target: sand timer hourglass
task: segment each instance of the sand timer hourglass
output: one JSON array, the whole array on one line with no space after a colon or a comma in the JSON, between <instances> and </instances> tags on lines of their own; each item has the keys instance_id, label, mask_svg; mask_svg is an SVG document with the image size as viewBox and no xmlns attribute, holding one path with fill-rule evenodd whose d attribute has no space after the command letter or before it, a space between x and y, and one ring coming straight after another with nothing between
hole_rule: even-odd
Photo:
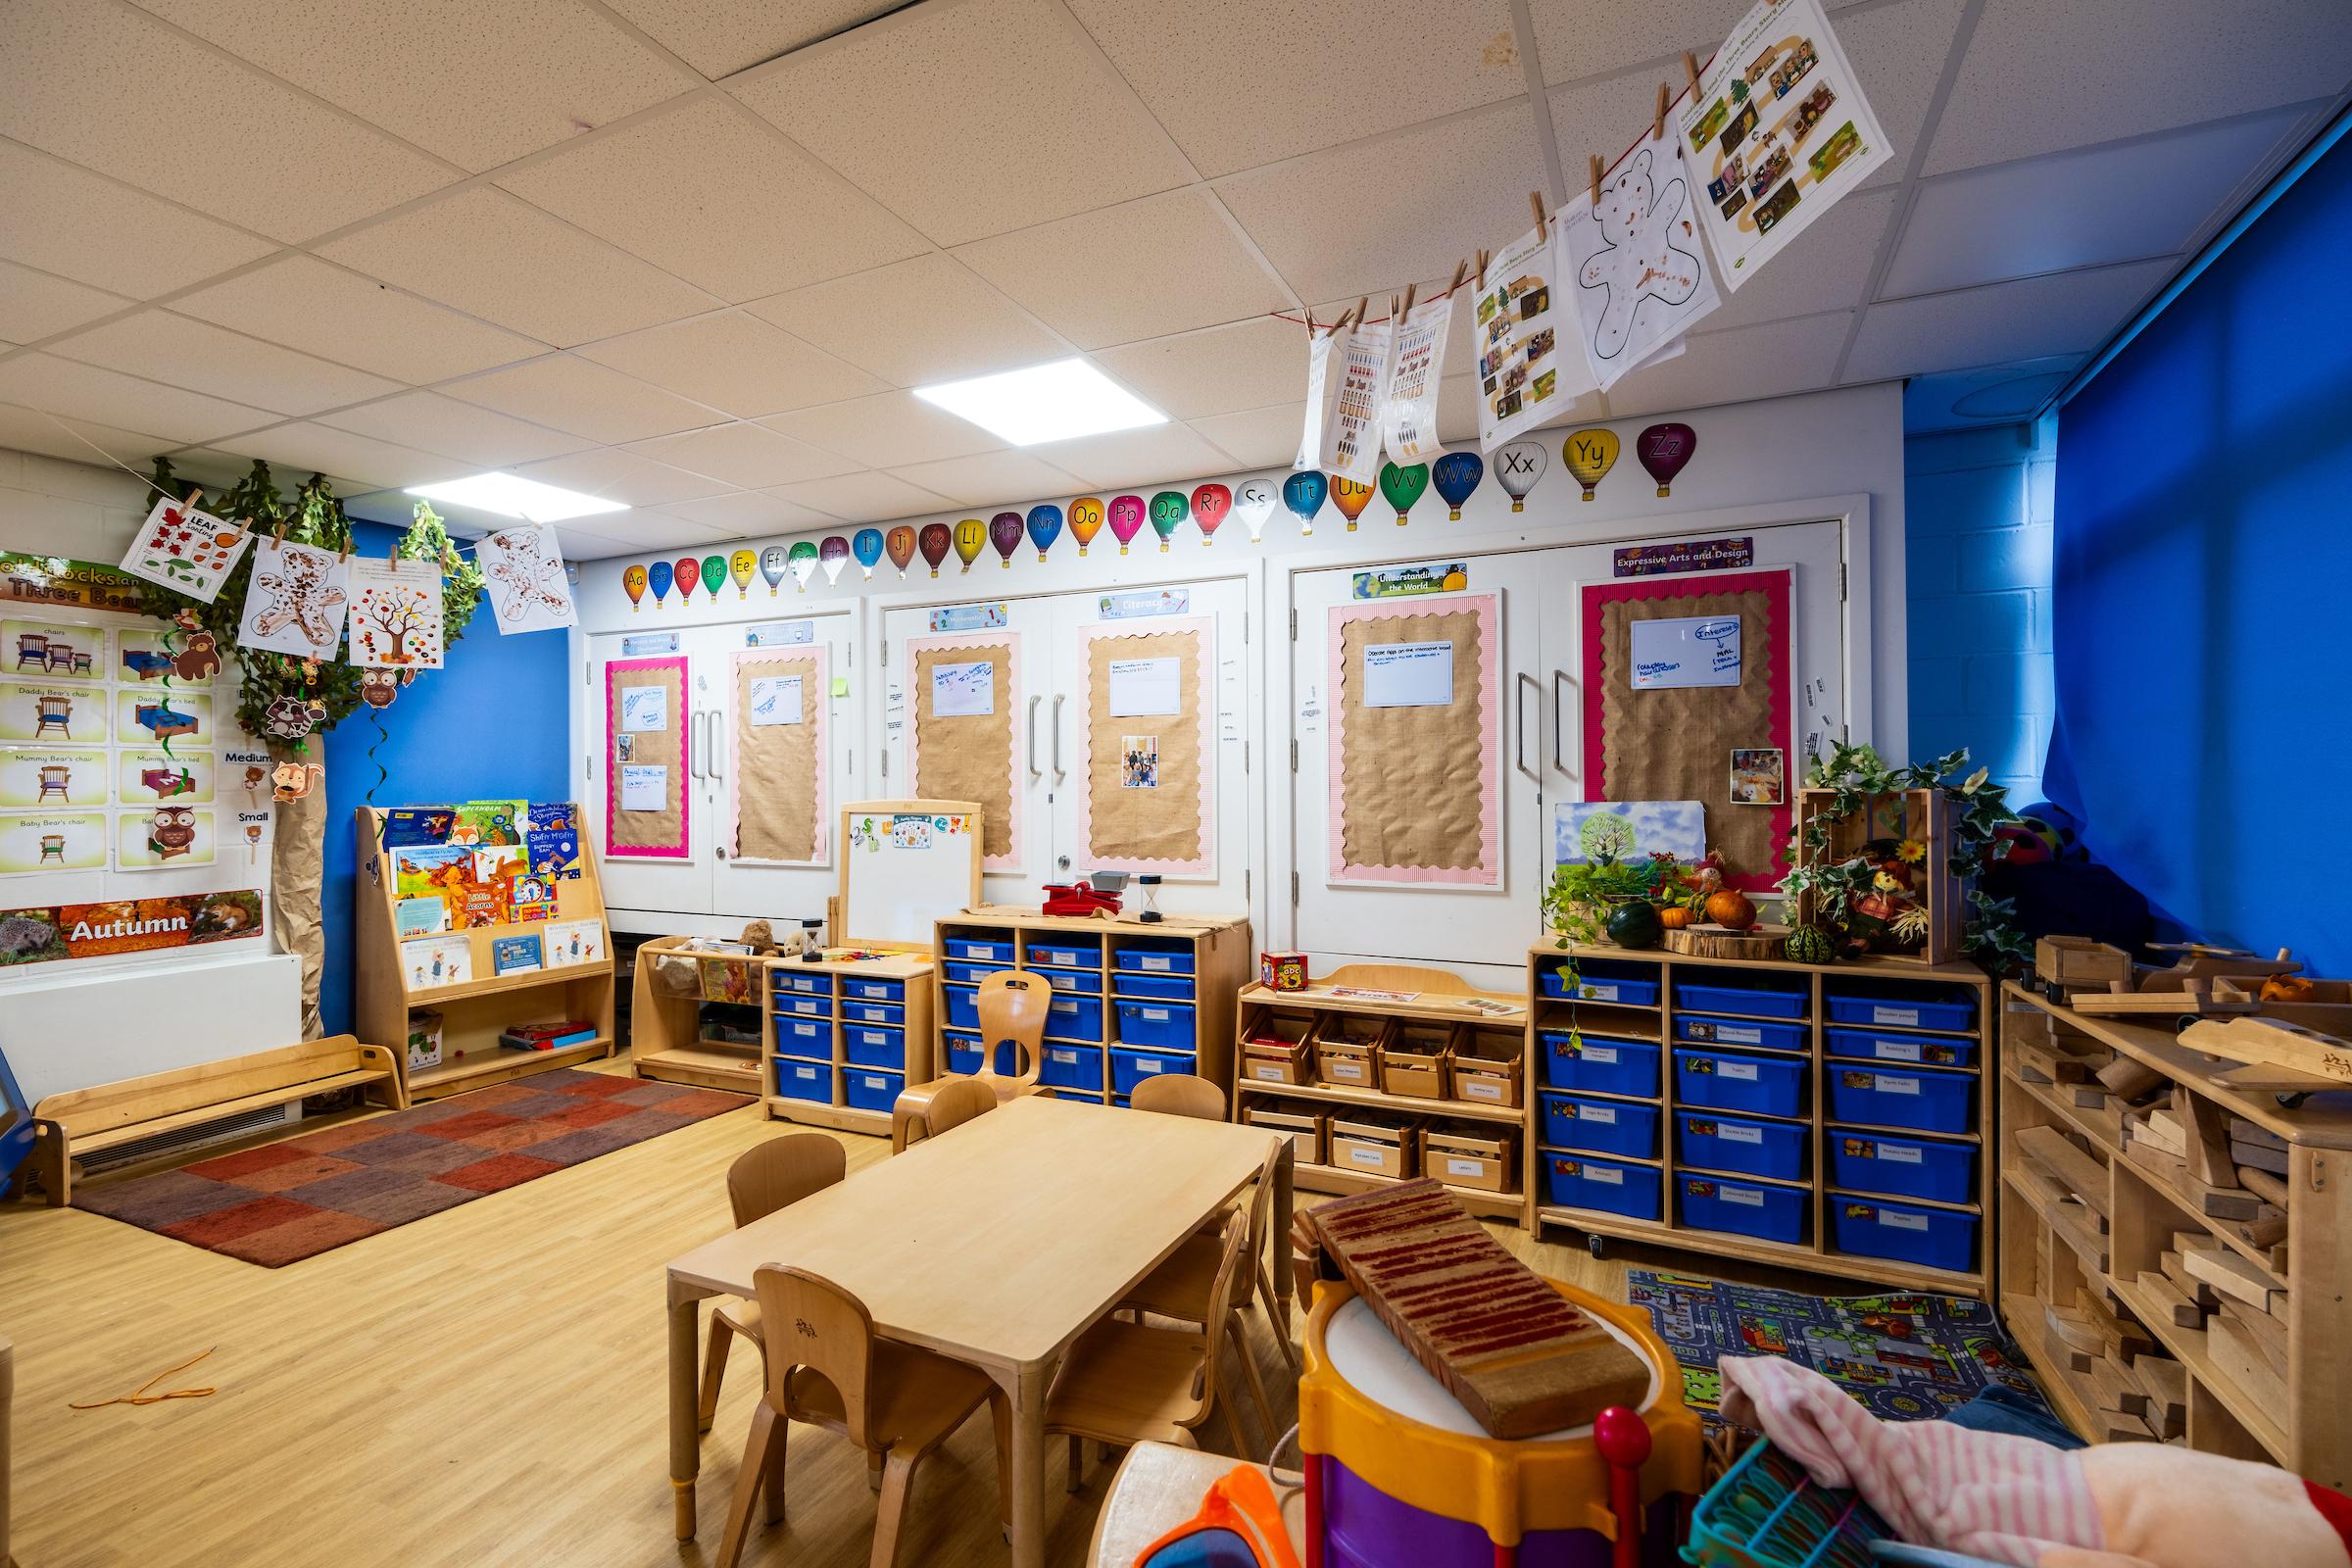
<instances>
[{"instance_id":1,"label":"sand timer hourglass","mask_svg":"<svg viewBox=\"0 0 2352 1568\"><path fill-rule=\"evenodd\" d=\"M1157 900L1162 879L1158 874L1139 874L1136 879L1142 890L1145 906L1138 917L1142 923L1159 923L1165 918L1157 906Z\"/></svg>"}]
</instances>

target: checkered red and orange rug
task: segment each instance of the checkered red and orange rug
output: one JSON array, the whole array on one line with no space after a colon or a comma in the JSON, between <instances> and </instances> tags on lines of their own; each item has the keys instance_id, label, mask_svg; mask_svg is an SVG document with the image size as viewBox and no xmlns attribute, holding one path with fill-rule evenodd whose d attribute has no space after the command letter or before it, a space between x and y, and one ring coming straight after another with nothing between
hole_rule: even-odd
<instances>
[{"instance_id":1,"label":"checkered red and orange rug","mask_svg":"<svg viewBox=\"0 0 2352 1568\"><path fill-rule=\"evenodd\" d=\"M121 1183L77 1187L74 1206L261 1266L280 1267L752 1103L747 1097L602 1073L557 1069L531 1077Z\"/></svg>"}]
</instances>

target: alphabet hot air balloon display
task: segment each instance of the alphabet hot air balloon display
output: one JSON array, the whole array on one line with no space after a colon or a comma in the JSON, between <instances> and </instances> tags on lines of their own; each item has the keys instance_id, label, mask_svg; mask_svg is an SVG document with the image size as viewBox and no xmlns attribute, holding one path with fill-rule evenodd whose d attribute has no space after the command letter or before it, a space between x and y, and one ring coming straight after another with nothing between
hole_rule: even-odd
<instances>
[{"instance_id":1,"label":"alphabet hot air balloon display","mask_svg":"<svg viewBox=\"0 0 2352 1568\"><path fill-rule=\"evenodd\" d=\"M1485 474L1485 465L1479 454L1468 452L1450 452L1440 457L1432 466L1432 475L1437 490L1449 509L1449 520L1460 520L1462 506L1477 489Z\"/></svg>"},{"instance_id":2,"label":"alphabet hot air balloon display","mask_svg":"<svg viewBox=\"0 0 2352 1568\"><path fill-rule=\"evenodd\" d=\"M1613 431L1599 426L1572 431L1564 442L1562 451L1563 461L1582 488L1582 501L1592 502L1597 485L1611 468L1620 454L1621 442Z\"/></svg>"},{"instance_id":3,"label":"alphabet hot air balloon display","mask_svg":"<svg viewBox=\"0 0 2352 1568\"><path fill-rule=\"evenodd\" d=\"M1025 525L1027 536L1037 549L1040 562L1047 561L1049 548L1060 534L1063 524L1063 514L1059 508L1047 504L1031 508L1027 514Z\"/></svg>"},{"instance_id":4,"label":"alphabet hot air balloon display","mask_svg":"<svg viewBox=\"0 0 2352 1568\"><path fill-rule=\"evenodd\" d=\"M1105 515L1104 505L1099 498L1081 497L1071 503L1068 515L1069 527L1078 544L1078 553L1082 558L1087 555L1089 545L1103 526Z\"/></svg>"},{"instance_id":5,"label":"alphabet hot air balloon display","mask_svg":"<svg viewBox=\"0 0 2352 1568\"><path fill-rule=\"evenodd\" d=\"M642 597L648 585L648 570L642 564L633 564L624 568L621 579L624 590L630 600L633 613L638 611Z\"/></svg>"},{"instance_id":6,"label":"alphabet hot air balloon display","mask_svg":"<svg viewBox=\"0 0 2352 1568\"><path fill-rule=\"evenodd\" d=\"M871 527L861 528L852 539L852 551L860 566L863 579L870 579L875 565L884 558L885 540L881 530Z\"/></svg>"},{"instance_id":7,"label":"alphabet hot air balloon display","mask_svg":"<svg viewBox=\"0 0 2352 1568\"><path fill-rule=\"evenodd\" d=\"M1348 531L1355 531L1359 517L1374 492L1374 486L1359 483L1341 476L1333 476L1331 487L1333 500L1346 518Z\"/></svg>"},{"instance_id":8,"label":"alphabet hot air balloon display","mask_svg":"<svg viewBox=\"0 0 2352 1568\"><path fill-rule=\"evenodd\" d=\"M804 540L795 543L788 552L788 567L797 584L796 591L804 593L819 563L818 547Z\"/></svg>"},{"instance_id":9,"label":"alphabet hot air balloon display","mask_svg":"<svg viewBox=\"0 0 2352 1568\"><path fill-rule=\"evenodd\" d=\"M739 600L748 598L748 588L757 568L758 558L756 553L748 549L734 551L728 561L728 572L738 589Z\"/></svg>"},{"instance_id":10,"label":"alphabet hot air balloon display","mask_svg":"<svg viewBox=\"0 0 2352 1568\"><path fill-rule=\"evenodd\" d=\"M837 534L826 536L820 543L818 549L819 564L826 575L829 586L836 586L851 557L851 543L846 537Z\"/></svg>"},{"instance_id":11,"label":"alphabet hot air balloon display","mask_svg":"<svg viewBox=\"0 0 2352 1568\"><path fill-rule=\"evenodd\" d=\"M1129 494L1116 497L1110 502L1107 511L1109 525L1119 543L1121 556L1127 554L1129 544L1140 530L1145 516L1145 503L1141 497Z\"/></svg>"},{"instance_id":12,"label":"alphabet hot air balloon display","mask_svg":"<svg viewBox=\"0 0 2352 1568\"><path fill-rule=\"evenodd\" d=\"M1637 438L1637 456L1642 465L1656 482L1656 495L1662 498L1670 495L1671 482L1679 474L1694 453L1696 432L1690 426L1679 422L1667 422L1645 427Z\"/></svg>"},{"instance_id":13,"label":"alphabet hot air balloon display","mask_svg":"<svg viewBox=\"0 0 2352 1568\"><path fill-rule=\"evenodd\" d=\"M916 553L917 539L916 531L911 525L900 524L891 528L886 535L885 548L887 556L897 569L902 581Z\"/></svg>"},{"instance_id":14,"label":"alphabet hot air balloon display","mask_svg":"<svg viewBox=\"0 0 2352 1568\"><path fill-rule=\"evenodd\" d=\"M668 562L657 561L649 565L645 571L647 582L656 598L658 608L664 604L666 596L673 583L673 568Z\"/></svg>"},{"instance_id":15,"label":"alphabet hot air balloon display","mask_svg":"<svg viewBox=\"0 0 2352 1568\"><path fill-rule=\"evenodd\" d=\"M695 588L701 580L701 568L699 561L694 557L681 558L674 564L675 583L681 597L682 603L690 601Z\"/></svg>"},{"instance_id":16,"label":"alphabet hot air balloon display","mask_svg":"<svg viewBox=\"0 0 2352 1568\"><path fill-rule=\"evenodd\" d=\"M1228 487L1220 483L1207 483L1195 488L1191 498L1191 509L1194 519L1202 536L1204 546L1213 543L1213 535L1233 507L1233 495Z\"/></svg>"},{"instance_id":17,"label":"alphabet hot air balloon display","mask_svg":"<svg viewBox=\"0 0 2352 1568\"><path fill-rule=\"evenodd\" d=\"M1426 464L1415 464L1408 466L1389 463L1384 465L1379 476L1379 486L1383 495L1396 510L1397 526L1407 525L1410 508L1426 491L1430 478L1430 466Z\"/></svg>"},{"instance_id":18,"label":"alphabet hot air balloon display","mask_svg":"<svg viewBox=\"0 0 2352 1568\"><path fill-rule=\"evenodd\" d=\"M955 526L953 536L954 549L961 564L961 571L967 573L987 542L988 533L987 525L977 518L966 518L958 521Z\"/></svg>"},{"instance_id":19,"label":"alphabet hot air balloon display","mask_svg":"<svg viewBox=\"0 0 2352 1568\"><path fill-rule=\"evenodd\" d=\"M769 588L771 597L775 597L781 582L788 573L788 554L783 546L770 546L761 552L760 560L760 574Z\"/></svg>"},{"instance_id":20,"label":"alphabet hot air balloon display","mask_svg":"<svg viewBox=\"0 0 2352 1568\"><path fill-rule=\"evenodd\" d=\"M989 541L1000 555L1002 569L1009 569L1011 559L1024 537L1025 528L1023 515L1019 512L1005 511L993 515L989 524Z\"/></svg>"},{"instance_id":21,"label":"alphabet hot air balloon display","mask_svg":"<svg viewBox=\"0 0 2352 1568\"><path fill-rule=\"evenodd\" d=\"M1542 478L1547 467L1548 456L1546 449L1539 442L1530 440L1510 443L1495 453L1495 477L1512 499L1512 512L1523 512L1524 498Z\"/></svg>"},{"instance_id":22,"label":"alphabet hot air balloon display","mask_svg":"<svg viewBox=\"0 0 2352 1568\"><path fill-rule=\"evenodd\" d=\"M705 588L710 597L715 600L720 586L728 579L729 565L727 557L714 554L704 558L701 564L701 573Z\"/></svg>"},{"instance_id":23,"label":"alphabet hot air balloon display","mask_svg":"<svg viewBox=\"0 0 2352 1568\"><path fill-rule=\"evenodd\" d=\"M950 552L953 538L951 529L944 523L933 522L925 525L920 532L919 541L920 553L930 568L931 578L938 578L940 566Z\"/></svg>"},{"instance_id":24,"label":"alphabet hot air balloon display","mask_svg":"<svg viewBox=\"0 0 2352 1568\"><path fill-rule=\"evenodd\" d=\"M1294 472L1285 480L1282 489L1282 497L1285 507L1299 519L1301 536L1312 535L1313 520L1324 505L1329 488L1326 476L1318 470L1307 469Z\"/></svg>"},{"instance_id":25,"label":"alphabet hot air balloon display","mask_svg":"<svg viewBox=\"0 0 2352 1568\"><path fill-rule=\"evenodd\" d=\"M1237 493L1233 511L1245 526L1253 545L1261 543L1263 529L1276 504L1275 491L1265 481L1253 479L1245 483Z\"/></svg>"},{"instance_id":26,"label":"alphabet hot air balloon display","mask_svg":"<svg viewBox=\"0 0 2352 1568\"><path fill-rule=\"evenodd\" d=\"M1159 539L1162 554L1168 551L1170 538L1189 514L1189 503L1184 493L1177 491L1164 491L1155 493L1150 505L1150 520Z\"/></svg>"}]
</instances>

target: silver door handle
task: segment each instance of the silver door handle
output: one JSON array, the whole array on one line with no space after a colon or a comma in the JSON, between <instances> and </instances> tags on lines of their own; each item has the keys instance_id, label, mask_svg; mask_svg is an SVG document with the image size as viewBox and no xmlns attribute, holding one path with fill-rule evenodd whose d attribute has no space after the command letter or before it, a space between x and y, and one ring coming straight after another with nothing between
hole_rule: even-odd
<instances>
[{"instance_id":1,"label":"silver door handle","mask_svg":"<svg viewBox=\"0 0 2352 1568\"><path fill-rule=\"evenodd\" d=\"M722 715L714 709L705 714L706 775L715 780L724 774L718 748L719 736L717 729L717 719Z\"/></svg>"},{"instance_id":2,"label":"silver door handle","mask_svg":"<svg viewBox=\"0 0 2352 1568\"><path fill-rule=\"evenodd\" d=\"M1066 776L1063 767L1061 754L1061 733L1059 725L1059 716L1067 695L1058 693L1054 696L1052 713L1053 741L1053 769L1057 785L1063 782Z\"/></svg>"},{"instance_id":3,"label":"silver door handle","mask_svg":"<svg viewBox=\"0 0 2352 1568\"><path fill-rule=\"evenodd\" d=\"M1527 687L1534 687L1540 700L1543 694L1542 684L1531 675L1523 671L1517 674L1514 692L1514 718L1517 732L1514 736L1514 764L1519 771L1541 785L1541 775L1527 766L1524 760L1525 718L1524 692Z\"/></svg>"},{"instance_id":4,"label":"silver door handle","mask_svg":"<svg viewBox=\"0 0 2352 1568\"><path fill-rule=\"evenodd\" d=\"M1029 700L1027 713L1028 732L1027 737L1027 770L1033 780L1042 775L1036 760L1037 717L1038 706L1043 699L1041 694L1032 696Z\"/></svg>"},{"instance_id":5,"label":"silver door handle","mask_svg":"<svg viewBox=\"0 0 2352 1568\"><path fill-rule=\"evenodd\" d=\"M687 762L690 777L700 779L703 775L700 757L702 735L702 714L698 711L689 710L688 715L688 754Z\"/></svg>"},{"instance_id":6,"label":"silver door handle","mask_svg":"<svg viewBox=\"0 0 2352 1568\"><path fill-rule=\"evenodd\" d=\"M1553 742L1552 747L1553 766L1564 775L1568 772L1561 755L1561 740L1565 727L1564 711L1560 700L1563 685L1574 684L1564 671L1555 668L1552 674ZM1581 735L1580 731L1580 763L1581 760Z\"/></svg>"}]
</instances>

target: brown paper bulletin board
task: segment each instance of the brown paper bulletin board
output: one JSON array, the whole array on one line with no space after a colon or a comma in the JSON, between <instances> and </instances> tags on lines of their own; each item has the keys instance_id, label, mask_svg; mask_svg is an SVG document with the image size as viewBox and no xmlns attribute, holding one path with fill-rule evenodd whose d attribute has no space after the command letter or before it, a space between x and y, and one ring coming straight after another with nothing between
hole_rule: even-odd
<instances>
[{"instance_id":1,"label":"brown paper bulletin board","mask_svg":"<svg viewBox=\"0 0 2352 1568\"><path fill-rule=\"evenodd\" d=\"M1333 606L1330 614L1330 686L1334 699L1329 770L1329 879L1336 883L1394 883L1492 887L1501 882L1499 656L1499 596L1485 594ZM1372 708L1364 706L1364 650L1373 645L1437 642L1453 643L1451 702L1442 707Z\"/></svg>"},{"instance_id":2,"label":"brown paper bulletin board","mask_svg":"<svg viewBox=\"0 0 2352 1568\"><path fill-rule=\"evenodd\" d=\"M749 650L735 654L733 757L729 776L735 857L738 861L823 865L827 857L824 764L829 708L828 650L820 644L790 651ZM752 689L756 679L796 675L802 678L801 723L760 725L753 723Z\"/></svg>"},{"instance_id":3,"label":"brown paper bulletin board","mask_svg":"<svg viewBox=\"0 0 2352 1568\"><path fill-rule=\"evenodd\" d=\"M686 686L687 662L683 657L613 662L608 664L607 856L617 858L687 859L690 856ZM663 808L657 811L621 810L621 769L628 764L659 764L667 767ZM621 730L623 692L648 686L667 691L665 729L631 733ZM629 756L620 755L625 741Z\"/></svg>"},{"instance_id":4,"label":"brown paper bulletin board","mask_svg":"<svg viewBox=\"0 0 2352 1568\"><path fill-rule=\"evenodd\" d=\"M917 797L976 802L982 814L984 868L1004 869L1018 865L1021 833L1020 797L1016 784L1021 724L1016 710L1018 634L1002 631L912 639L908 645L914 678L910 771ZM994 706L989 714L941 716L933 713L933 666L984 661L994 662Z\"/></svg>"},{"instance_id":5,"label":"brown paper bulletin board","mask_svg":"<svg viewBox=\"0 0 2352 1568\"><path fill-rule=\"evenodd\" d=\"M1156 621L1146 631L1115 622L1084 628L1083 708L1086 716L1079 834L1089 868L1178 876L1214 875L1213 698L1210 677L1214 664L1212 625L1206 616ZM1172 714L1113 715L1110 671L1114 662L1177 658L1180 710ZM1157 739L1156 781L1152 787L1130 787L1126 779L1125 736L1146 733Z\"/></svg>"}]
</instances>

